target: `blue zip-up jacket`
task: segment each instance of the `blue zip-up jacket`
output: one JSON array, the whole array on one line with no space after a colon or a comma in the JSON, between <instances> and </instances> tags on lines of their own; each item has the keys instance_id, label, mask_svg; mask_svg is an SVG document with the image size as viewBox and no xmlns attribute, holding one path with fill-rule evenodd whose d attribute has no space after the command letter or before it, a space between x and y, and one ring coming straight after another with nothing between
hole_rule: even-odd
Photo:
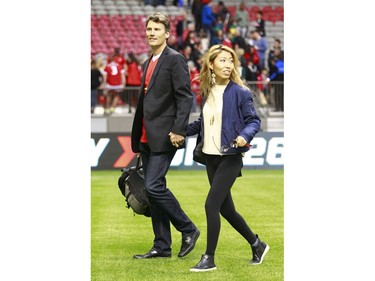
<instances>
[{"instance_id":1,"label":"blue zip-up jacket","mask_svg":"<svg viewBox=\"0 0 375 281\"><path fill-rule=\"evenodd\" d=\"M256 112L253 102L252 94L246 89L232 81L231 80L225 89L223 96L222 122L221 137L221 147L220 152L223 154L233 154L245 152L249 150L249 147L231 147L231 142L239 136L241 136L245 139L247 143L250 143L251 141L260 130L261 121ZM200 117L195 121L187 125L186 136L192 136L199 133L202 140L204 140L203 117L203 112L201 111ZM202 110L205 100L205 98L202 102Z\"/></svg>"}]
</instances>

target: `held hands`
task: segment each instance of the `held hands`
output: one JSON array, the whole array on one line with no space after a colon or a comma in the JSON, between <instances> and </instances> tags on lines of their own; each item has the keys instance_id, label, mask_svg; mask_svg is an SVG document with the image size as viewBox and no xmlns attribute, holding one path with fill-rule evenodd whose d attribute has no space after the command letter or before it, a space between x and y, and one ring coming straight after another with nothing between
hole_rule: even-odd
<instances>
[{"instance_id":1,"label":"held hands","mask_svg":"<svg viewBox=\"0 0 375 281\"><path fill-rule=\"evenodd\" d=\"M239 136L235 139L234 146L237 147L242 147L246 145L247 143L245 139L241 136Z\"/></svg>"},{"instance_id":2,"label":"held hands","mask_svg":"<svg viewBox=\"0 0 375 281\"><path fill-rule=\"evenodd\" d=\"M170 140L173 146L178 147L184 143L184 141L185 137L177 134L175 134L171 132L169 134Z\"/></svg>"}]
</instances>

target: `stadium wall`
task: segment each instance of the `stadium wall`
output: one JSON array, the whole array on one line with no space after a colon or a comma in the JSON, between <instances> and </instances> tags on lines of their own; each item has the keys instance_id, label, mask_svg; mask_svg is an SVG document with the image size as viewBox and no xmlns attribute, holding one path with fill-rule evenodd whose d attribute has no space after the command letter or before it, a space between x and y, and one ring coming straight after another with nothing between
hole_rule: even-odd
<instances>
[{"instance_id":1,"label":"stadium wall","mask_svg":"<svg viewBox=\"0 0 375 281\"><path fill-rule=\"evenodd\" d=\"M91 169L94 170L120 169L126 167L132 166L136 164L136 156L131 149L131 140L130 133L91 133ZM284 149L284 132L261 132L251 141L252 147L245 155L243 159L244 169L284 169L284 163L283 153ZM186 141L186 148L178 150L171 164L171 169L181 169L190 170L203 169L205 167L193 161L192 157L194 148L196 143L196 137L189 137Z\"/></svg>"}]
</instances>

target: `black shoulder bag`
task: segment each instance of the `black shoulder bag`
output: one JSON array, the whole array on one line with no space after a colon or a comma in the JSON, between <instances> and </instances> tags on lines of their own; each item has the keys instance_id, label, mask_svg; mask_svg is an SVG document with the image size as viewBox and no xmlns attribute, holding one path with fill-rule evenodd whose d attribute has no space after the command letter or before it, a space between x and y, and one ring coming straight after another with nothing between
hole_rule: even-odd
<instances>
[{"instance_id":1,"label":"black shoulder bag","mask_svg":"<svg viewBox=\"0 0 375 281\"><path fill-rule=\"evenodd\" d=\"M118 180L118 186L122 194L125 198L127 204L127 208L131 208L134 213L148 217L150 217L150 212L149 201L145 189L144 179L142 165L140 165L140 157L138 157L136 166L121 169L122 173Z\"/></svg>"}]
</instances>

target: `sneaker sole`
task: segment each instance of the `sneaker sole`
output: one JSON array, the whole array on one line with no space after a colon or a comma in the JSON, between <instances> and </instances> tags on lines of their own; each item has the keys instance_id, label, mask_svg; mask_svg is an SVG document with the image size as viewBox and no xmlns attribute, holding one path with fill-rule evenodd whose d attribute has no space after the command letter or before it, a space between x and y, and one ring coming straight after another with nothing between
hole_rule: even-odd
<instances>
[{"instance_id":1,"label":"sneaker sole","mask_svg":"<svg viewBox=\"0 0 375 281\"><path fill-rule=\"evenodd\" d=\"M217 269L217 267L212 267L214 268L202 269L197 269L191 268L190 271L193 272L203 272L212 271Z\"/></svg>"},{"instance_id":2,"label":"sneaker sole","mask_svg":"<svg viewBox=\"0 0 375 281\"><path fill-rule=\"evenodd\" d=\"M267 245L265 250L263 254L259 263L250 263L250 265L260 265L262 262L264 258L268 251L269 251L270 247Z\"/></svg>"}]
</instances>

